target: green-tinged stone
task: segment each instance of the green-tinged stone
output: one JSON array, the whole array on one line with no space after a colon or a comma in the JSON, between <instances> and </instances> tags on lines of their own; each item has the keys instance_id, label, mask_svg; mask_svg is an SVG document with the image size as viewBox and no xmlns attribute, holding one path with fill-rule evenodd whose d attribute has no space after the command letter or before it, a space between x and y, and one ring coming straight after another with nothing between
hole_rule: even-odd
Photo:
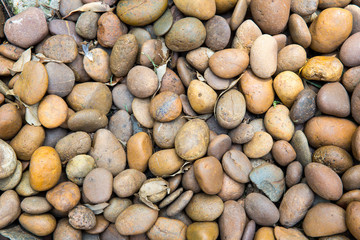
<instances>
[{"instance_id":1,"label":"green-tinged stone","mask_svg":"<svg viewBox=\"0 0 360 240\"><path fill-rule=\"evenodd\" d=\"M154 24L153 26L154 32L157 36L162 36L166 34L170 29L173 23L173 16L169 8Z\"/></svg>"}]
</instances>

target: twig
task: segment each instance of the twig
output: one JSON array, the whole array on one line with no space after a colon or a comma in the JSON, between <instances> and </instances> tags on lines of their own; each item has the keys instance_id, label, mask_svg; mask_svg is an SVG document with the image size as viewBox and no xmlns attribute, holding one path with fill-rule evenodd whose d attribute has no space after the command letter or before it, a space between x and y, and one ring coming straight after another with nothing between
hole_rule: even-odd
<instances>
[{"instance_id":1,"label":"twig","mask_svg":"<svg viewBox=\"0 0 360 240\"><path fill-rule=\"evenodd\" d=\"M7 7L3 0L1 0L1 2L7 13L10 18L12 17L12 15L8 8Z\"/></svg>"}]
</instances>

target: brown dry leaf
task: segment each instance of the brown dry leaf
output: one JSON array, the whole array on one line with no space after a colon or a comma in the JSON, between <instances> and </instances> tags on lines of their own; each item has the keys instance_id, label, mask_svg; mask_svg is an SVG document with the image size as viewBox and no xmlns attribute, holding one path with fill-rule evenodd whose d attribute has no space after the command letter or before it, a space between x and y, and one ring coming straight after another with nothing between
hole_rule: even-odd
<instances>
[{"instance_id":1,"label":"brown dry leaf","mask_svg":"<svg viewBox=\"0 0 360 240\"><path fill-rule=\"evenodd\" d=\"M138 193L139 199L145 204L151 208L156 210L160 210L159 209L153 202L157 202L159 200L158 197L164 193L169 194L170 192L169 183L165 180L163 178L157 177L158 178L154 178L146 180L141 187ZM156 199L157 201L151 201L150 198Z\"/></svg>"},{"instance_id":2,"label":"brown dry leaf","mask_svg":"<svg viewBox=\"0 0 360 240\"><path fill-rule=\"evenodd\" d=\"M36 55L33 55L32 60L34 61L38 61L42 63L54 62L57 63L64 63L61 61L57 60L46 57L45 55L41 53L37 53Z\"/></svg>"},{"instance_id":3,"label":"brown dry leaf","mask_svg":"<svg viewBox=\"0 0 360 240\"><path fill-rule=\"evenodd\" d=\"M39 103L37 103L33 105L28 105L23 103L23 104L26 108L25 117L26 122L31 125L36 126L41 126L41 124L38 117L38 109Z\"/></svg>"},{"instance_id":4,"label":"brown dry leaf","mask_svg":"<svg viewBox=\"0 0 360 240\"><path fill-rule=\"evenodd\" d=\"M116 85L120 82L123 82L121 81L125 78L121 77L114 77L114 75L112 75L109 82L105 83L105 85L112 87ZM113 79L115 78L115 80Z\"/></svg>"},{"instance_id":5,"label":"brown dry leaf","mask_svg":"<svg viewBox=\"0 0 360 240\"><path fill-rule=\"evenodd\" d=\"M103 213L104 209L108 206L109 206L109 203L102 203L94 205L88 204L84 204L84 206L85 206L92 210L96 216L97 215Z\"/></svg>"},{"instance_id":6,"label":"brown dry leaf","mask_svg":"<svg viewBox=\"0 0 360 240\"><path fill-rule=\"evenodd\" d=\"M12 76L14 76L16 73L24 71L23 70L24 64L32 60L31 59L32 54L31 50L32 46L22 53L22 54L18 60L16 61L11 69L9 69Z\"/></svg>"},{"instance_id":7,"label":"brown dry leaf","mask_svg":"<svg viewBox=\"0 0 360 240\"><path fill-rule=\"evenodd\" d=\"M216 118L216 110L218 102L222 95L224 95L224 94L235 86L236 86L236 85L242 77L243 75L242 73L237 79L232 81L228 87L227 89L226 89L222 92L221 92L217 98L214 108L214 115Z\"/></svg>"},{"instance_id":8,"label":"brown dry leaf","mask_svg":"<svg viewBox=\"0 0 360 240\"><path fill-rule=\"evenodd\" d=\"M72 11L67 15L62 18L63 19L64 19L68 17L74 13L77 12L84 12L88 11L99 12L103 12L112 11L116 8L114 7L112 8L108 5L102 2L93 2L85 4L78 8Z\"/></svg>"},{"instance_id":9,"label":"brown dry leaf","mask_svg":"<svg viewBox=\"0 0 360 240\"><path fill-rule=\"evenodd\" d=\"M185 162L178 171L170 175L167 175L161 176L165 178L168 177L173 177L180 174L184 173L189 170L191 166L190 163L191 162Z\"/></svg>"},{"instance_id":10,"label":"brown dry leaf","mask_svg":"<svg viewBox=\"0 0 360 240\"><path fill-rule=\"evenodd\" d=\"M206 82L206 80L203 76L202 74L201 74L197 71L196 70L197 79L202 82Z\"/></svg>"}]
</instances>

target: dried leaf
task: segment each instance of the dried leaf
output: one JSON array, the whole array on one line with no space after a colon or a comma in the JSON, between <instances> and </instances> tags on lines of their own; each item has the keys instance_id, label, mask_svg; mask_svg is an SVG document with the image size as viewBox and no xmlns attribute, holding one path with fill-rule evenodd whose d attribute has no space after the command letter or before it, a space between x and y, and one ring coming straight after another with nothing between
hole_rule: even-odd
<instances>
[{"instance_id":1,"label":"dried leaf","mask_svg":"<svg viewBox=\"0 0 360 240\"><path fill-rule=\"evenodd\" d=\"M188 120L195 119L200 119L205 121L212 117L213 114L203 114L205 115L190 116L181 116L184 118Z\"/></svg>"},{"instance_id":2,"label":"dried leaf","mask_svg":"<svg viewBox=\"0 0 360 240\"><path fill-rule=\"evenodd\" d=\"M141 187L139 191L138 196L139 196L141 201L150 207L158 210L157 206L153 204L153 202L157 202L163 199L166 195L170 193L169 183L165 180L163 178L157 177L159 178L154 178L146 180Z\"/></svg>"},{"instance_id":3,"label":"dried leaf","mask_svg":"<svg viewBox=\"0 0 360 240\"><path fill-rule=\"evenodd\" d=\"M94 205L88 204L83 204L87 207L93 211L95 215L97 215L103 213L104 209L108 206L109 206L109 203L101 203L99 204Z\"/></svg>"},{"instance_id":4,"label":"dried leaf","mask_svg":"<svg viewBox=\"0 0 360 240\"><path fill-rule=\"evenodd\" d=\"M35 104L30 106L25 104L23 105L26 107L25 118L26 122L31 125L37 126L41 126L41 124L38 117L38 109L39 103Z\"/></svg>"},{"instance_id":5,"label":"dried leaf","mask_svg":"<svg viewBox=\"0 0 360 240\"><path fill-rule=\"evenodd\" d=\"M123 80L123 77L115 77L115 81L114 79L114 75L112 75L109 82L104 84L107 84L105 85L112 87L116 85Z\"/></svg>"},{"instance_id":6,"label":"dried leaf","mask_svg":"<svg viewBox=\"0 0 360 240\"><path fill-rule=\"evenodd\" d=\"M202 82L206 82L206 80L203 76L202 74L201 74L197 71L196 70L197 79Z\"/></svg>"},{"instance_id":7,"label":"dried leaf","mask_svg":"<svg viewBox=\"0 0 360 240\"><path fill-rule=\"evenodd\" d=\"M31 57L32 55L31 50L32 46L22 53L22 54L18 60L16 61L11 69L9 69L12 76L14 76L16 73L24 71L23 70L24 64L30 61L31 61Z\"/></svg>"},{"instance_id":8,"label":"dried leaf","mask_svg":"<svg viewBox=\"0 0 360 240\"><path fill-rule=\"evenodd\" d=\"M92 63L93 61L93 56L91 52L90 51L90 47L89 43L87 44L83 44L82 47L84 53L84 57L87 57Z\"/></svg>"},{"instance_id":9,"label":"dried leaf","mask_svg":"<svg viewBox=\"0 0 360 240\"><path fill-rule=\"evenodd\" d=\"M29 233L24 230L18 225L15 226L7 229L4 229L0 230L0 235L4 237L8 238L11 240L39 240L41 239Z\"/></svg>"},{"instance_id":10,"label":"dried leaf","mask_svg":"<svg viewBox=\"0 0 360 240\"><path fill-rule=\"evenodd\" d=\"M33 55L32 60L34 61L38 61L42 63L54 62L57 63L64 63L61 61L57 60L46 57L45 55L41 53L37 53L36 55Z\"/></svg>"},{"instance_id":11,"label":"dried leaf","mask_svg":"<svg viewBox=\"0 0 360 240\"><path fill-rule=\"evenodd\" d=\"M222 95L223 95L228 91L234 87L239 81L242 78L243 74L241 74L237 79L232 81L228 87L228 88L224 90L224 91L220 93L216 101L214 108L214 115L216 118L216 110L218 102Z\"/></svg>"},{"instance_id":12,"label":"dried leaf","mask_svg":"<svg viewBox=\"0 0 360 240\"><path fill-rule=\"evenodd\" d=\"M152 99L157 94L161 87L162 83L162 79L166 72L167 66L167 64L170 59L171 58L167 59L166 63L157 67L155 72L156 72L158 80L158 87L154 94L153 93Z\"/></svg>"},{"instance_id":13,"label":"dried leaf","mask_svg":"<svg viewBox=\"0 0 360 240\"><path fill-rule=\"evenodd\" d=\"M178 171L170 175L167 175L161 176L165 178L168 177L173 177L177 175L181 174L189 170L191 166L190 163L191 162L185 162Z\"/></svg>"},{"instance_id":14,"label":"dried leaf","mask_svg":"<svg viewBox=\"0 0 360 240\"><path fill-rule=\"evenodd\" d=\"M67 15L62 18L63 19L67 18L68 17L74 13L79 12L93 11L94 12L103 12L112 11L116 8L114 7L112 8L108 5L102 2L93 2L85 4L78 8L72 11Z\"/></svg>"},{"instance_id":15,"label":"dried leaf","mask_svg":"<svg viewBox=\"0 0 360 240\"><path fill-rule=\"evenodd\" d=\"M4 82L0 80L0 93L1 93L5 96L9 95L8 93L10 90L8 87Z\"/></svg>"}]
</instances>

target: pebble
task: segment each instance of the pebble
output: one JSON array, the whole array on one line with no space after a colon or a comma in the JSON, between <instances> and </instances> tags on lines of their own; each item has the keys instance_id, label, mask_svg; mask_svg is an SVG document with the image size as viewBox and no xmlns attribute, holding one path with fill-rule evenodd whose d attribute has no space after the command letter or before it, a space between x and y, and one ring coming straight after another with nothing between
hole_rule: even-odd
<instances>
[{"instance_id":1,"label":"pebble","mask_svg":"<svg viewBox=\"0 0 360 240\"><path fill-rule=\"evenodd\" d=\"M68 35L72 37L73 37L77 44L81 43L83 40L83 38L76 33L76 26L74 22L70 21L55 19L49 22L49 30L52 35Z\"/></svg>"},{"instance_id":2,"label":"pebble","mask_svg":"<svg viewBox=\"0 0 360 240\"><path fill-rule=\"evenodd\" d=\"M15 191L11 190L7 190L0 195L0 227L1 229L7 226L13 222L18 218L21 213L20 202L19 197Z\"/></svg>"},{"instance_id":3,"label":"pebble","mask_svg":"<svg viewBox=\"0 0 360 240\"><path fill-rule=\"evenodd\" d=\"M194 195L185 209L186 214L194 221L203 221L201 222L213 221L219 217L222 213L224 208L224 204L222 200L216 195L209 195L202 193L198 193Z\"/></svg>"},{"instance_id":4,"label":"pebble","mask_svg":"<svg viewBox=\"0 0 360 240\"><path fill-rule=\"evenodd\" d=\"M149 135L144 132L139 132L130 137L130 138L127 145L127 160L130 168L133 169L143 172L147 169L149 159L152 156L153 150L152 144Z\"/></svg>"},{"instance_id":5,"label":"pebble","mask_svg":"<svg viewBox=\"0 0 360 240\"><path fill-rule=\"evenodd\" d=\"M320 237L332 235L342 233L346 231L347 227L345 221L346 214L344 209L334 204L330 203L319 203L311 208L307 213L303 222L302 226L306 235L310 237Z\"/></svg>"},{"instance_id":6,"label":"pebble","mask_svg":"<svg viewBox=\"0 0 360 240\"><path fill-rule=\"evenodd\" d=\"M310 47L312 50L322 53L329 53L333 51L343 43L347 39L350 34L352 30L352 15L350 11L344 9L338 8L329 8L322 11L319 15L311 24L309 28L311 35L312 39Z\"/></svg>"},{"instance_id":7,"label":"pebble","mask_svg":"<svg viewBox=\"0 0 360 240\"><path fill-rule=\"evenodd\" d=\"M70 211L68 215L70 225L74 228L76 229L83 230L89 230L95 227L96 223L96 217L92 210L91 210L87 207L83 205L78 205Z\"/></svg>"},{"instance_id":8,"label":"pebble","mask_svg":"<svg viewBox=\"0 0 360 240\"><path fill-rule=\"evenodd\" d=\"M78 186L75 184L71 182L64 182L59 184L55 187L46 193L46 198L51 205L56 209L60 211L66 212L70 210L76 206L80 200L81 196L80 190Z\"/></svg>"},{"instance_id":9,"label":"pebble","mask_svg":"<svg viewBox=\"0 0 360 240\"><path fill-rule=\"evenodd\" d=\"M240 239L243 234L246 222L246 214L243 206L239 203L235 201L231 200L230 201L226 201L224 204L224 211L219 220L220 235L222 239Z\"/></svg>"},{"instance_id":10,"label":"pebble","mask_svg":"<svg viewBox=\"0 0 360 240\"><path fill-rule=\"evenodd\" d=\"M277 222L278 222L279 218L279 212L275 205L266 197L264 195L257 193L251 193L246 196L245 201L245 209L247 216L258 224L262 226L271 226Z\"/></svg>"},{"instance_id":11,"label":"pebble","mask_svg":"<svg viewBox=\"0 0 360 240\"><path fill-rule=\"evenodd\" d=\"M217 239L219 235L219 227L217 223L215 222L196 222L189 225L187 231L186 236L188 240L207 239Z\"/></svg>"},{"instance_id":12,"label":"pebble","mask_svg":"<svg viewBox=\"0 0 360 240\"><path fill-rule=\"evenodd\" d=\"M87 174L84 180L83 185L83 193L88 200L92 203L95 204L105 202L109 200L111 196L112 192L113 178L111 172L103 168L95 168Z\"/></svg>"},{"instance_id":13,"label":"pebble","mask_svg":"<svg viewBox=\"0 0 360 240\"><path fill-rule=\"evenodd\" d=\"M144 233L151 229L151 228L155 223L157 219L158 215L158 211L152 209L144 205L140 204L133 204L127 208L117 217L115 225L118 232L123 235L135 235Z\"/></svg>"},{"instance_id":14,"label":"pebble","mask_svg":"<svg viewBox=\"0 0 360 240\"><path fill-rule=\"evenodd\" d=\"M317 95L317 99L316 100L318 108L322 113L338 117L347 117L350 113L350 99L348 94L345 88L338 82L328 83L323 86L319 91Z\"/></svg>"},{"instance_id":15,"label":"pebble","mask_svg":"<svg viewBox=\"0 0 360 240\"><path fill-rule=\"evenodd\" d=\"M49 32L48 27L44 13L38 8L30 7L25 11L8 19L5 23L4 30L5 35L9 42L20 47L25 49L38 43L44 39Z\"/></svg>"},{"instance_id":16,"label":"pebble","mask_svg":"<svg viewBox=\"0 0 360 240\"><path fill-rule=\"evenodd\" d=\"M44 43L43 47L44 55L49 58L60 61L64 63L69 63L73 62L76 58L78 54L78 50L77 45L73 37L72 37L68 35L56 35L47 39Z\"/></svg>"},{"instance_id":17,"label":"pebble","mask_svg":"<svg viewBox=\"0 0 360 240\"><path fill-rule=\"evenodd\" d=\"M31 215L27 213L22 213L19 218L19 222L23 228L37 236L45 236L50 234L55 231L56 225L56 221L55 217L50 214L32 215Z\"/></svg>"},{"instance_id":18,"label":"pebble","mask_svg":"<svg viewBox=\"0 0 360 240\"><path fill-rule=\"evenodd\" d=\"M147 232L147 236L152 240L161 240L172 239L185 240L186 238L186 232L187 228L185 224L179 220L162 217L159 217L155 223L149 231Z\"/></svg>"},{"instance_id":19,"label":"pebble","mask_svg":"<svg viewBox=\"0 0 360 240\"><path fill-rule=\"evenodd\" d=\"M273 164L265 163L257 167L252 170L249 175L251 181L261 190L265 193L265 195L269 197L271 201L276 202L281 198L285 190L285 182L284 175L280 168Z\"/></svg>"}]
</instances>

